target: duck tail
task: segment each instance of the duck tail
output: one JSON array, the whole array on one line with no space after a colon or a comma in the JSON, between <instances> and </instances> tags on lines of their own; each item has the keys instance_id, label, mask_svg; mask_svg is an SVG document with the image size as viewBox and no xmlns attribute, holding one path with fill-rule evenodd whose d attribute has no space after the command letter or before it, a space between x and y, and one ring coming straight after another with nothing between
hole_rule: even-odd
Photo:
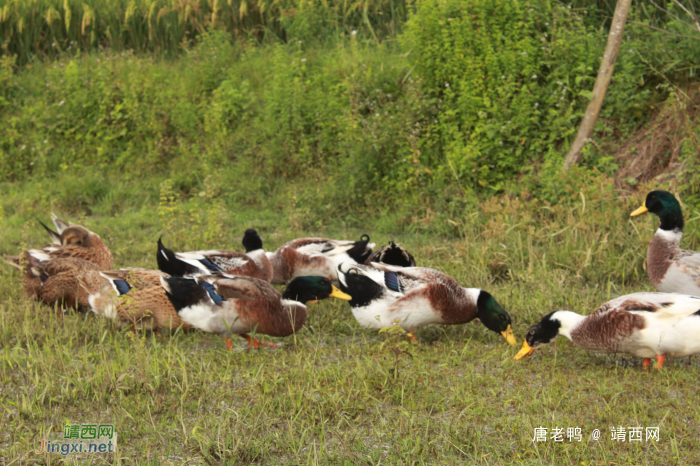
<instances>
[{"instance_id":1,"label":"duck tail","mask_svg":"<svg viewBox=\"0 0 700 466\"><path fill-rule=\"evenodd\" d=\"M370 243L370 236L365 234L361 236L360 241L355 242L352 248L347 251L347 253L356 263L363 264L372 253L375 243Z\"/></svg>"},{"instance_id":2,"label":"duck tail","mask_svg":"<svg viewBox=\"0 0 700 466\"><path fill-rule=\"evenodd\" d=\"M52 244L57 245L61 245L62 243L60 234L52 230L45 224L39 220L37 218L37 220L50 236Z\"/></svg>"},{"instance_id":3,"label":"duck tail","mask_svg":"<svg viewBox=\"0 0 700 466\"><path fill-rule=\"evenodd\" d=\"M172 276L178 277L199 272L199 269L179 259L173 251L165 247L162 242L162 237L158 238L157 262L159 270Z\"/></svg>"},{"instance_id":4,"label":"duck tail","mask_svg":"<svg viewBox=\"0 0 700 466\"><path fill-rule=\"evenodd\" d=\"M392 241L390 241L389 245L383 247L379 250L375 252L367 259L366 264L371 265L372 262L377 262L389 265L404 267L415 267L416 263L414 257L404 248Z\"/></svg>"},{"instance_id":5,"label":"duck tail","mask_svg":"<svg viewBox=\"0 0 700 466\"><path fill-rule=\"evenodd\" d=\"M53 224L54 224L59 235L62 234L63 231L70 226L70 225L61 219L56 216L52 211L51 216L51 217Z\"/></svg>"}]
</instances>

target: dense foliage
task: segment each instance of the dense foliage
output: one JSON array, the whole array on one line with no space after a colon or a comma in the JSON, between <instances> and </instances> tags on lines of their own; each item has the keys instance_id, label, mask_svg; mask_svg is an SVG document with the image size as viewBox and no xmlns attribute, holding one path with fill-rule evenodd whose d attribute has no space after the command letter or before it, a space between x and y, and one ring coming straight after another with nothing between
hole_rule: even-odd
<instances>
[{"instance_id":1,"label":"dense foliage","mask_svg":"<svg viewBox=\"0 0 700 466\"><path fill-rule=\"evenodd\" d=\"M56 59L19 66L28 51L13 53L14 39L6 39L0 70L0 179L29 186L51 180L52 200L65 208L92 210L105 201L111 213L156 198L164 180L171 179L174 191L187 199L204 191L225 203L257 204L261 198L282 197L308 225L341 210L347 219L373 208L401 205L400 225L414 224L414 217L455 219L485 196L501 192L528 193L551 203L559 200L573 179L560 176L560 165L588 101L607 36L600 10L571 9L554 0L455 0L418 2L397 40L378 40L395 34L407 3L288 3L257 3L257 9L279 19L285 38L262 44L239 32L233 21L249 19L234 2L190 2L189 15L200 15L197 39L179 42L184 55L176 60L122 49L155 50L159 48L104 42L105 50L89 54L72 51L56 52ZM596 132L596 141L587 148L581 173L573 175L577 183L600 172L613 175L618 166L605 148L631 135L667 100L689 105L700 43L687 25L667 15L663 25L641 5L633 13ZM140 28L168 18L177 4L163 0L147 3L155 15L147 21L144 2L110 2L110 15L128 20L138 12ZM683 148L686 176L694 165L699 138L690 118ZM26 30L30 23L8 13L19 11L20 3L5 4L2 26ZM37 0L21 5L39 13L53 3ZM106 3L94 2L85 10L106 12ZM216 23L207 10L221 4ZM109 30L98 19L86 26ZM653 22L676 35L646 27ZM34 42L44 44L48 33L40 32ZM691 179L684 186L689 195L695 193ZM5 211L21 208L8 200ZM158 35L144 30L142 38Z\"/></svg>"}]
</instances>

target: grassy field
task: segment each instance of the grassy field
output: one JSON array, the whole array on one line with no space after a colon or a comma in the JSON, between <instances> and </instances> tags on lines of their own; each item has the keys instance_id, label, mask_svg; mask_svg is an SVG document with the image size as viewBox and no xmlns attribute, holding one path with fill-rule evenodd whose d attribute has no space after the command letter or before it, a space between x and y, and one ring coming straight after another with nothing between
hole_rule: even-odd
<instances>
[{"instance_id":1,"label":"grassy field","mask_svg":"<svg viewBox=\"0 0 700 466\"><path fill-rule=\"evenodd\" d=\"M293 238L313 235L352 240L368 233L380 246L393 239L410 249L420 265L441 269L465 286L485 288L510 312L519 344L527 327L552 310L565 309L587 314L612 297L651 289L644 267L646 248L658 223L656 217L628 218L651 188L679 193L687 220L682 247L700 251L697 62L700 46L693 23L661 14L646 1L636 3L596 131L580 166L563 173L560 166L584 110L607 36L605 28L615 2L537 0L359 1L255 0L0 0L0 254L13 254L48 241L36 219L48 222L50 212L96 231L112 249L116 265L155 268L156 238L178 251L215 248L240 250L244 229L257 228L268 251ZM20 274L3 263L0 284L0 466L32 464L498 464L635 465L700 464L700 409L697 401L698 357L667 361L662 371L644 372L637 357L583 353L563 338L524 361L513 360L518 349L477 323L419 329L417 345L407 345L401 334L360 329L346 303L325 301L311 306L306 326L294 336L279 340L280 349L245 351L243 339L227 352L223 337L194 332L133 334L91 314L70 313L63 316L23 297ZM119 439L117 454L86 457L35 454L41 441L61 434L65 424L113 423ZM612 441L610 428L659 427L659 441ZM581 428L581 440L532 442L538 428ZM647 170L621 175L635 153L646 154Z\"/></svg>"},{"instance_id":2,"label":"grassy field","mask_svg":"<svg viewBox=\"0 0 700 466\"><path fill-rule=\"evenodd\" d=\"M243 340L229 353L222 338L197 332L135 335L93 315L73 313L63 317L22 297L19 275L6 265L0 285L0 402L1 406L0 455L3 464L80 464L92 461L98 464L422 464L434 463L507 464L697 464L699 445L700 410L697 403L698 358L669 361L661 372L643 373L639 359L622 355L596 355L583 352L564 339L524 361L512 360L517 350L479 324L422 328L417 333L419 343L397 359L392 350L400 347L397 336L359 328L346 303L325 301L312 306L306 327L295 336L279 340L280 350L243 351ZM511 314L519 342L528 326L545 313L561 308L587 313L612 296L650 289L641 266L656 220L647 218L631 224L625 215L639 199L602 196L588 201L578 192L567 208L554 209L532 229L524 216L533 216L543 206L507 199L485 205L459 221L460 235L447 239L431 233L429 227L414 234L393 235L378 219L368 219L364 229L348 229L331 223L314 232L296 229L289 213L273 209L227 209L218 238L205 240L206 223L194 224L170 243L178 249L207 246L238 248L243 228L258 227L269 250L293 237L321 234L350 239L367 232L379 243L394 239L409 247L421 265L436 267L456 277L463 285L487 288ZM116 266L155 266L155 237L165 232L165 217L149 206L114 217L86 217L79 220L102 235L114 249ZM120 439L117 455L88 458L33 453L49 432L61 432L65 423L113 423ZM0 241L2 253L13 253L26 244L43 244L44 238L33 217L47 218L35 212L4 218ZM610 427L660 427L659 442L619 442L611 440ZM534 427L581 427L582 441L533 443ZM178 204L171 211L171 220L191 208ZM688 229L692 240L696 223L691 214ZM611 265L626 264L631 270L622 272ZM600 440L591 440L593 429L601 430ZM489 220L504 228L490 231Z\"/></svg>"}]
</instances>

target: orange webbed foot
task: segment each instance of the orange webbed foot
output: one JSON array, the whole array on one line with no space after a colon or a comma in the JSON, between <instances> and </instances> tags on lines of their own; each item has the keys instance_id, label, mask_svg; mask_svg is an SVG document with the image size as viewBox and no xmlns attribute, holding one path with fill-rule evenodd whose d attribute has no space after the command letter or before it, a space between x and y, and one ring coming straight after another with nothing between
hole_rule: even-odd
<instances>
[{"instance_id":1,"label":"orange webbed foot","mask_svg":"<svg viewBox=\"0 0 700 466\"><path fill-rule=\"evenodd\" d=\"M662 368L665 360L665 355L657 355L656 358L657 366L656 364L656 369L659 370Z\"/></svg>"},{"instance_id":2,"label":"orange webbed foot","mask_svg":"<svg viewBox=\"0 0 700 466\"><path fill-rule=\"evenodd\" d=\"M273 348L278 348L279 346L275 344L261 341L247 334L239 335L248 341L248 345L247 349L258 349L262 346Z\"/></svg>"},{"instance_id":3,"label":"orange webbed foot","mask_svg":"<svg viewBox=\"0 0 700 466\"><path fill-rule=\"evenodd\" d=\"M416 344L418 343L416 338L415 335L415 330L413 330L407 333L408 338L411 343Z\"/></svg>"},{"instance_id":4,"label":"orange webbed foot","mask_svg":"<svg viewBox=\"0 0 700 466\"><path fill-rule=\"evenodd\" d=\"M645 358L643 359L643 363L642 365L643 369L648 371L650 368L651 362L651 358Z\"/></svg>"}]
</instances>

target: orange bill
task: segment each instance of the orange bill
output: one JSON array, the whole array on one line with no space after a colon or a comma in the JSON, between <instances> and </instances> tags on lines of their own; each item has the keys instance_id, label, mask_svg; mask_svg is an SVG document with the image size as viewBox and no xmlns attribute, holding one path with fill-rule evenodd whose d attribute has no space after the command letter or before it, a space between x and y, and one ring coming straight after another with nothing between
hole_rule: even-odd
<instances>
[{"instance_id":1,"label":"orange bill","mask_svg":"<svg viewBox=\"0 0 700 466\"><path fill-rule=\"evenodd\" d=\"M535 349L532 347L530 347L526 340L525 340L521 349L517 354L515 357L515 360L519 360L525 357L529 356L533 353Z\"/></svg>"}]
</instances>

